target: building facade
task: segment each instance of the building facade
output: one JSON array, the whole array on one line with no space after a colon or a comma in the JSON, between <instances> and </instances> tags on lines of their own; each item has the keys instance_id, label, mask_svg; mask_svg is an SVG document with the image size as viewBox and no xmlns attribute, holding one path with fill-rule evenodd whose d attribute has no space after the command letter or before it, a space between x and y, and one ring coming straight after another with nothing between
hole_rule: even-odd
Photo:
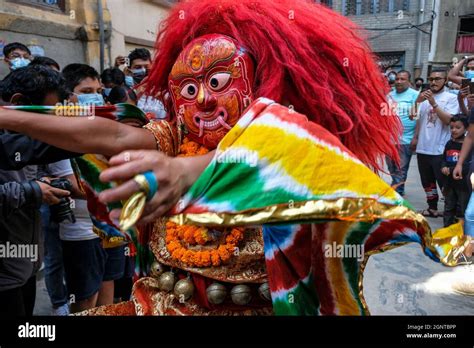
<instances>
[{"instance_id":1,"label":"building facade","mask_svg":"<svg viewBox=\"0 0 474 348\"><path fill-rule=\"evenodd\" d=\"M56 59L62 67L73 62L90 64L97 69L110 66L117 55L127 55L135 47L145 47L152 50L160 22L165 18L169 9L177 0L1 0L0 5L0 61L3 57L1 52L5 44L17 41L29 46L34 55L44 55ZM316 0L349 17L368 40L372 48L379 58L379 63L383 71L405 69L413 73L413 79L417 76L425 77L434 66L449 66L455 60L465 55L474 54L474 0ZM0 64L0 78L9 73L6 64Z\"/></svg>"},{"instance_id":2,"label":"building facade","mask_svg":"<svg viewBox=\"0 0 474 348\"><path fill-rule=\"evenodd\" d=\"M126 55L135 48L144 47L152 51L154 46L160 22L166 17L169 9L175 1L169 0L157 0L147 1L139 0L135 1L125 0L107 0L107 10L109 11L111 22L110 49L111 59L119 55Z\"/></svg>"},{"instance_id":3,"label":"building facade","mask_svg":"<svg viewBox=\"0 0 474 348\"><path fill-rule=\"evenodd\" d=\"M474 0L322 0L326 5L347 16L358 25L374 51L378 55L382 70L397 70L404 69L412 72L413 78L420 76L425 77L433 67L441 66L446 67L450 66L454 59L458 59L467 54L474 54Z\"/></svg>"},{"instance_id":4,"label":"building facade","mask_svg":"<svg viewBox=\"0 0 474 348\"><path fill-rule=\"evenodd\" d=\"M1 0L0 5L0 52L6 44L13 42L20 42L28 46L32 51L33 55L43 55L53 58L60 64L61 68L70 63L87 63L100 70L102 59L104 68L110 66L117 55L128 55L129 51L137 47L144 47L152 49L160 21L164 18L174 2L173 0L136 0L132 1L120 0ZM0 64L0 79L8 73L7 64ZM3 53L0 54L0 60L3 60ZM102 27L103 36L99 34ZM101 56L101 45L104 52ZM98 7L103 7L101 12Z\"/></svg>"}]
</instances>

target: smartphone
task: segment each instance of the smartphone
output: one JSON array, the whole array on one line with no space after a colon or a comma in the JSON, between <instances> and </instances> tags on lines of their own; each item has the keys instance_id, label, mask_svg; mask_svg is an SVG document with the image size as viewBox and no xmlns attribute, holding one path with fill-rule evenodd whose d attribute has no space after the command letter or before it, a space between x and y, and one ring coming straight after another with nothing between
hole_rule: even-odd
<instances>
[{"instance_id":1,"label":"smartphone","mask_svg":"<svg viewBox=\"0 0 474 348\"><path fill-rule=\"evenodd\" d=\"M467 87L468 85L470 90L469 92L470 94L474 94L474 79L462 79L461 88L462 89Z\"/></svg>"},{"instance_id":2,"label":"smartphone","mask_svg":"<svg viewBox=\"0 0 474 348\"><path fill-rule=\"evenodd\" d=\"M430 84L428 83L424 83L423 85L422 83L421 92L423 92L430 89Z\"/></svg>"}]
</instances>

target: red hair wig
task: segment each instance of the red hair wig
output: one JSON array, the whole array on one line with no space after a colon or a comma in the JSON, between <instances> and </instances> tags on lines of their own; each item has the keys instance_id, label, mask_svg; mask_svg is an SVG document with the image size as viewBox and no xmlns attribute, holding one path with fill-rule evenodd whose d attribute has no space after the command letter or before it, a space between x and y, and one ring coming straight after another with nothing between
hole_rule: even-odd
<instances>
[{"instance_id":1,"label":"red hair wig","mask_svg":"<svg viewBox=\"0 0 474 348\"><path fill-rule=\"evenodd\" d=\"M147 93L165 96L168 88L168 75L180 52L193 39L206 34L222 34L235 38L250 54L256 62L254 97L265 97L286 105L293 105L295 111L305 114L312 121L321 125L337 136L348 149L367 165L377 170L381 168L381 161L386 155L398 161L398 154L395 146L401 127L398 117L391 114L385 115L381 112L387 104L388 84L375 63L373 54L365 41L357 33L356 25L348 19L321 5L304 0L192 0L179 2L171 11L167 19L162 23L156 42L156 54L147 84Z\"/></svg>"}]
</instances>

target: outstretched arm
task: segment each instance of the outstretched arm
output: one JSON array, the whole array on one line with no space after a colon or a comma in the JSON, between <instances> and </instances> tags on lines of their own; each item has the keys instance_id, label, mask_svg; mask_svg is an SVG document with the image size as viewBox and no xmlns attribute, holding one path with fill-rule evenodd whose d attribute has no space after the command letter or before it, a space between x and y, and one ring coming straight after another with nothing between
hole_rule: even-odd
<instances>
[{"instance_id":1,"label":"outstretched arm","mask_svg":"<svg viewBox=\"0 0 474 348\"><path fill-rule=\"evenodd\" d=\"M24 166L32 164L46 164L56 162L64 159L73 158L79 156L80 154L64 150L34 139L23 134L11 133L0 131L0 169L7 170L18 170L23 168Z\"/></svg>"},{"instance_id":2,"label":"outstretched arm","mask_svg":"<svg viewBox=\"0 0 474 348\"><path fill-rule=\"evenodd\" d=\"M0 108L0 128L6 129L27 135L31 137L66 150L79 153L95 153L110 156L114 155L128 149L156 149L156 144L155 139L151 132L141 128L137 128L99 117L68 117L52 116Z\"/></svg>"}]
</instances>

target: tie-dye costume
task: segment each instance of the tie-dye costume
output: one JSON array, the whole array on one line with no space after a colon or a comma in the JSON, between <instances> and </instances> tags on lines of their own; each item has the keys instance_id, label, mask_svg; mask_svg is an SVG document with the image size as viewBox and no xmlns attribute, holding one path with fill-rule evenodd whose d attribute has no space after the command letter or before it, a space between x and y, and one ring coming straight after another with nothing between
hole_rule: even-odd
<instances>
[{"instance_id":1,"label":"tie-dye costume","mask_svg":"<svg viewBox=\"0 0 474 348\"><path fill-rule=\"evenodd\" d=\"M466 242L459 224L440 230L433 235L425 218L413 210L408 202L364 165L331 134L305 117L267 99L261 98L253 103L239 121L220 143L213 160L171 213L171 220L183 224L196 224L200 226L254 226L263 224L263 244L258 230L249 229L245 240L240 244L242 253L227 265L219 267L195 268L183 266L167 252L165 243L166 235L163 220L157 221L149 244L159 262L191 272L196 289L195 297L181 304L173 294L160 290L158 281L153 278L142 278L134 284L133 303L98 308L88 312L98 314L124 314L182 315L271 314L268 308L258 303L244 309L229 305L213 306L201 295L213 279L223 282L258 281L267 278L270 286L274 315L362 315L369 314L363 295L362 282L364 269L369 256L409 242L418 242L427 256L450 266L456 265L456 261ZM251 252L248 243L264 246L263 252ZM165 124L155 123L146 126L155 129L159 129ZM343 254L337 254L336 246L344 250ZM363 250L363 255L356 255L356 250ZM355 255L346 255L351 249Z\"/></svg>"},{"instance_id":2,"label":"tie-dye costume","mask_svg":"<svg viewBox=\"0 0 474 348\"><path fill-rule=\"evenodd\" d=\"M465 241L459 224L439 231L433 235L425 218L415 212L407 201L359 161L334 136L318 125L308 122L307 118L269 100L258 99L220 143L215 158L180 203L180 212L171 219L180 223L206 225L250 225L273 222L278 224L264 225L263 232L266 263L275 315L302 314L308 315L323 314L356 315L368 313L362 292L363 270L370 255L410 242L418 242L427 256L454 266ZM365 258L359 261L356 257L338 257L327 252L335 245L354 252L362 244ZM256 155L258 159L256 164L248 160ZM280 224L299 220L302 224Z\"/></svg>"}]
</instances>

